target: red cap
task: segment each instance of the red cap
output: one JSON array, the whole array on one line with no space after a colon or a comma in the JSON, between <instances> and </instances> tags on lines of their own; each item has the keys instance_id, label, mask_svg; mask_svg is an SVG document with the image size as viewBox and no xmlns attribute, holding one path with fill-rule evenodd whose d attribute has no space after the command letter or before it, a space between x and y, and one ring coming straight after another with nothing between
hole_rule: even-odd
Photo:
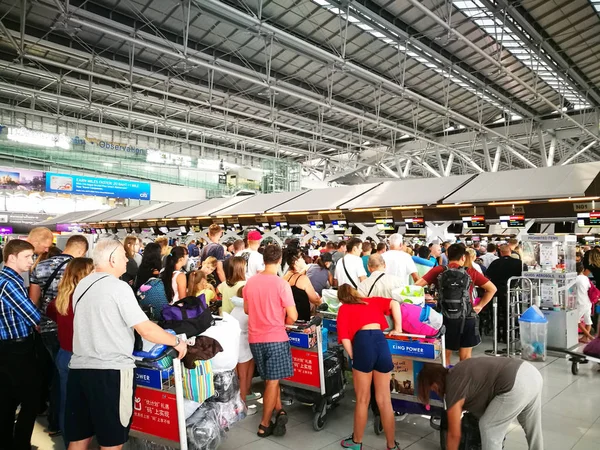
<instances>
[{"instance_id":1,"label":"red cap","mask_svg":"<svg viewBox=\"0 0 600 450\"><path fill-rule=\"evenodd\" d=\"M260 241L262 238L262 236L260 232L255 230L251 231L250 231L247 236L248 241Z\"/></svg>"}]
</instances>

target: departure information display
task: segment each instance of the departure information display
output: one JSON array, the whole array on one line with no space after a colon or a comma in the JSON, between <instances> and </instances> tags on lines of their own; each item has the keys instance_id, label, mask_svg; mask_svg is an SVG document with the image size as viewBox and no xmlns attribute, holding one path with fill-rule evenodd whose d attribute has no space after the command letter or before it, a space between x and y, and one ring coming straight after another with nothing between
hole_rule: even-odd
<instances>
[{"instance_id":1,"label":"departure information display","mask_svg":"<svg viewBox=\"0 0 600 450\"><path fill-rule=\"evenodd\" d=\"M376 219L376 223L377 227L380 231L394 231L395 227L394 226L394 222L392 218L388 218L390 219Z\"/></svg>"},{"instance_id":2,"label":"departure information display","mask_svg":"<svg viewBox=\"0 0 600 450\"><path fill-rule=\"evenodd\" d=\"M511 216L500 216L500 224L502 228L525 228L525 215L513 215Z\"/></svg>"},{"instance_id":3,"label":"departure information display","mask_svg":"<svg viewBox=\"0 0 600 450\"><path fill-rule=\"evenodd\" d=\"M424 218L407 218L409 219L405 219L405 225L407 230L413 230L424 229L425 225Z\"/></svg>"},{"instance_id":4,"label":"departure information display","mask_svg":"<svg viewBox=\"0 0 600 450\"><path fill-rule=\"evenodd\" d=\"M578 213L577 218L578 226L583 227L600 227L600 212L592 212L590 213Z\"/></svg>"},{"instance_id":5,"label":"departure information display","mask_svg":"<svg viewBox=\"0 0 600 450\"><path fill-rule=\"evenodd\" d=\"M470 229L479 229L486 228L485 216L471 216L469 217L464 217L462 218L463 224L464 227Z\"/></svg>"},{"instance_id":6,"label":"departure information display","mask_svg":"<svg viewBox=\"0 0 600 450\"><path fill-rule=\"evenodd\" d=\"M323 221L312 221L311 220L310 225L311 230L316 231L323 231L323 227L324 223Z\"/></svg>"}]
</instances>

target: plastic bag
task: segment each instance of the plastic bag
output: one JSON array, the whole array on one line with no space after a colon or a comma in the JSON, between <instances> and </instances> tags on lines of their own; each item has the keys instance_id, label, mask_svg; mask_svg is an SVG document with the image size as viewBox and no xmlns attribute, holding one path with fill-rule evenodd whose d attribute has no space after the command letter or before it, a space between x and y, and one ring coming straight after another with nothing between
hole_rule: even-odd
<instances>
[{"instance_id":1,"label":"plastic bag","mask_svg":"<svg viewBox=\"0 0 600 450\"><path fill-rule=\"evenodd\" d=\"M417 305L423 305L425 302L425 296L423 287L411 285L407 285L402 288L396 288L391 291L393 299L400 302L409 303Z\"/></svg>"},{"instance_id":2,"label":"plastic bag","mask_svg":"<svg viewBox=\"0 0 600 450\"><path fill-rule=\"evenodd\" d=\"M214 395L207 401L214 402L227 402L233 400L240 391L239 380L235 370L223 372L214 374Z\"/></svg>"},{"instance_id":3,"label":"plastic bag","mask_svg":"<svg viewBox=\"0 0 600 450\"><path fill-rule=\"evenodd\" d=\"M225 441L226 435L226 430L221 427L217 413L214 409L206 407L208 405L205 403L186 421L187 427L186 426L188 444L189 450L216 450Z\"/></svg>"},{"instance_id":4,"label":"plastic bag","mask_svg":"<svg viewBox=\"0 0 600 450\"><path fill-rule=\"evenodd\" d=\"M217 340L223 349L223 352L219 353L211 359L213 372L216 373L234 370L237 365L239 357L239 345L241 333L241 329L238 321L228 313L223 313L223 320L217 320L214 325L201 334Z\"/></svg>"},{"instance_id":5,"label":"plastic bag","mask_svg":"<svg viewBox=\"0 0 600 450\"><path fill-rule=\"evenodd\" d=\"M136 437L130 435L127 445L129 450L176 450L176 447L167 446L160 444L155 443L148 440ZM177 447L179 445L174 443Z\"/></svg>"},{"instance_id":6,"label":"plastic bag","mask_svg":"<svg viewBox=\"0 0 600 450\"><path fill-rule=\"evenodd\" d=\"M227 402L215 402L205 403L202 407L213 409L216 413L221 427L227 429L236 423L246 418L247 412L246 406L242 400L239 391L236 396L231 400Z\"/></svg>"},{"instance_id":7,"label":"plastic bag","mask_svg":"<svg viewBox=\"0 0 600 450\"><path fill-rule=\"evenodd\" d=\"M321 297L323 302L327 303L329 310L333 312L337 312L340 308L341 304L337 296L337 290L331 289L323 289Z\"/></svg>"}]
</instances>

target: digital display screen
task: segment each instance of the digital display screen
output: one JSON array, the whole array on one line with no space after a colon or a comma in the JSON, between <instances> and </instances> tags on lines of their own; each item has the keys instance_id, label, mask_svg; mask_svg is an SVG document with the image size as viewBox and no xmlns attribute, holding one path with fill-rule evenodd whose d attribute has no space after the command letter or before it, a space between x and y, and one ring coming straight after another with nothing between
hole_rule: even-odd
<instances>
[{"instance_id":1,"label":"digital display screen","mask_svg":"<svg viewBox=\"0 0 600 450\"><path fill-rule=\"evenodd\" d=\"M188 232L188 230L186 226L180 226L180 232L183 234L187 234Z\"/></svg>"},{"instance_id":2,"label":"digital display screen","mask_svg":"<svg viewBox=\"0 0 600 450\"><path fill-rule=\"evenodd\" d=\"M286 222L276 222L276 227L280 228L282 230L287 230L288 226L288 223Z\"/></svg>"},{"instance_id":3,"label":"digital display screen","mask_svg":"<svg viewBox=\"0 0 600 450\"><path fill-rule=\"evenodd\" d=\"M322 231L323 229L324 222L322 221L312 221L311 220L310 225L311 230L316 231Z\"/></svg>"},{"instance_id":4,"label":"digital display screen","mask_svg":"<svg viewBox=\"0 0 600 450\"><path fill-rule=\"evenodd\" d=\"M577 218L578 226L583 227L600 227L600 212L592 212L590 213L578 213Z\"/></svg>"},{"instance_id":5,"label":"digital display screen","mask_svg":"<svg viewBox=\"0 0 600 450\"><path fill-rule=\"evenodd\" d=\"M405 225L407 230L413 230L424 229L425 227L425 223L424 218L411 218L409 219L405 219Z\"/></svg>"},{"instance_id":6,"label":"digital display screen","mask_svg":"<svg viewBox=\"0 0 600 450\"><path fill-rule=\"evenodd\" d=\"M167 227L160 227L159 230L161 233L167 234L169 232L169 228Z\"/></svg>"},{"instance_id":7,"label":"digital display screen","mask_svg":"<svg viewBox=\"0 0 600 450\"><path fill-rule=\"evenodd\" d=\"M129 227L126 227L126 231L128 234L132 234L133 232L133 228ZM84 231L85 233L85 230Z\"/></svg>"},{"instance_id":8,"label":"digital display screen","mask_svg":"<svg viewBox=\"0 0 600 450\"><path fill-rule=\"evenodd\" d=\"M270 229L270 224L268 223L262 223L261 226L261 231L268 230Z\"/></svg>"},{"instance_id":9,"label":"digital display screen","mask_svg":"<svg viewBox=\"0 0 600 450\"><path fill-rule=\"evenodd\" d=\"M394 222L392 218L388 218L390 219L376 219L376 223L378 230L383 231L394 231L395 227L394 226Z\"/></svg>"},{"instance_id":10,"label":"digital display screen","mask_svg":"<svg viewBox=\"0 0 600 450\"><path fill-rule=\"evenodd\" d=\"M485 216L472 216L470 217L464 217L462 218L463 224L464 227L470 229L481 229L486 228Z\"/></svg>"},{"instance_id":11,"label":"digital display screen","mask_svg":"<svg viewBox=\"0 0 600 450\"><path fill-rule=\"evenodd\" d=\"M345 220L335 220L337 221L332 221L332 226L334 231L345 231L347 228L347 221Z\"/></svg>"},{"instance_id":12,"label":"digital display screen","mask_svg":"<svg viewBox=\"0 0 600 450\"><path fill-rule=\"evenodd\" d=\"M500 216L500 224L502 228L525 228L525 219L524 215L513 215L511 216Z\"/></svg>"},{"instance_id":13,"label":"digital display screen","mask_svg":"<svg viewBox=\"0 0 600 450\"><path fill-rule=\"evenodd\" d=\"M112 226L111 231L113 234L117 234L118 233L118 229L115 227L113 227Z\"/></svg>"}]
</instances>

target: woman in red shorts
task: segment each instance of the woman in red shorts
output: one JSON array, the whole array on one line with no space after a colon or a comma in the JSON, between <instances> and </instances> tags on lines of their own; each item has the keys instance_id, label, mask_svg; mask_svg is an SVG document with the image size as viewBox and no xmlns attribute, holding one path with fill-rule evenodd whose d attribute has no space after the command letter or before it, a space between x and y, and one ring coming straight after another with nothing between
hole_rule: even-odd
<instances>
[{"instance_id":1,"label":"woman in red shorts","mask_svg":"<svg viewBox=\"0 0 600 450\"><path fill-rule=\"evenodd\" d=\"M385 315L392 315L394 322L394 328L389 335L396 335L402 333L402 323L400 305L394 300L376 297L372 298L364 298L348 284L343 284L338 291L338 298L342 304L338 313L337 323L338 339L352 360L354 385L356 396L353 435L341 442L342 447L354 450L361 450L364 431L366 425L371 394L371 384L374 384L376 401L378 406L389 450L400 450L399 444L395 440L395 421L391 401L390 382L393 365L391 354L383 332L388 326Z\"/></svg>"}]
</instances>

